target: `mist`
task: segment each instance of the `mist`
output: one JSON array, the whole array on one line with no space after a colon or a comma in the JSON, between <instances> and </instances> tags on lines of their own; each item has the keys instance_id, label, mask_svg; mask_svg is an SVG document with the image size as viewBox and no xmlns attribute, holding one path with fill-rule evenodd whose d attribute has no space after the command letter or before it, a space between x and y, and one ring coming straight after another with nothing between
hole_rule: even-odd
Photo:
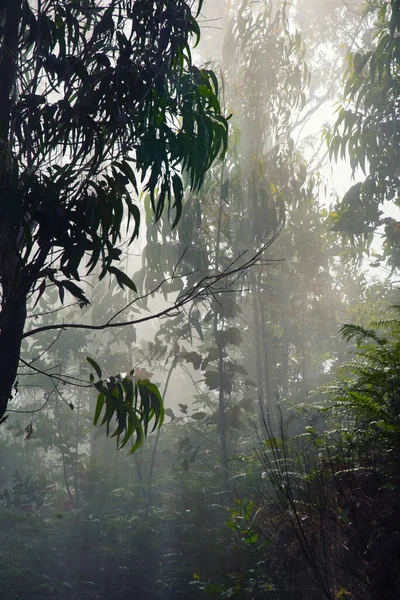
<instances>
[{"instance_id":1,"label":"mist","mask_svg":"<svg viewBox=\"0 0 400 600\"><path fill-rule=\"evenodd\" d=\"M399 327L398 270L400 266L398 134L398 9L394 4L297 0L290 4L276 0L207 0L201 6L173 0L159 3L90 2L73 4L27 2L18 32L21 49L9 95L11 123L0 162L0 348L5 382L13 348L3 341L11 323L22 274L31 277L23 300L26 312L18 339L17 371L0 416L0 598L7 600L194 600L199 599L384 600L399 599ZM7 36L1 16L9 18L11 3L0 11L0 76L6 83ZM86 18L79 55L67 48L62 69L63 37L74 36ZM99 96L100 118L89 104L98 92L116 94L108 103ZM29 182L38 174L54 197ZM152 39L146 28L153 17L159 30ZM46 263L35 266L48 243ZM71 102L68 114L56 93ZM115 99L126 84L125 104ZM33 56L28 75L19 70ZM11 268L9 247L18 249ZM74 102L86 96L83 112ZM45 133L58 123L62 133Z\"/></svg>"}]
</instances>

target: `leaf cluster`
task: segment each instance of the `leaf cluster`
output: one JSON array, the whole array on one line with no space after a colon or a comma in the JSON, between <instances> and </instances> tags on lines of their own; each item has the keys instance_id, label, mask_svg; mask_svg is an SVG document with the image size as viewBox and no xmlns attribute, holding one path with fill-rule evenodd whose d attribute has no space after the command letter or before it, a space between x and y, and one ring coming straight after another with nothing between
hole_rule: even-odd
<instances>
[{"instance_id":1,"label":"leaf cluster","mask_svg":"<svg viewBox=\"0 0 400 600\"><path fill-rule=\"evenodd\" d=\"M86 256L89 274L100 263L102 277L107 273L114 274L122 285L133 286L128 277L111 264L120 259L121 251L118 247L124 225L127 229L129 244L138 237L140 212L131 195L138 195L141 184L148 190L156 220L160 218L165 206L173 213L172 224L176 224L181 213L183 192L182 171L186 172L193 190L200 186L205 172L217 156L225 153L227 141L227 123L220 111L217 79L210 69L199 69L192 64L190 42L193 37L199 40L199 27L188 2L180 0L125 2L114 0L104 7L96 3L63 3L47 0L36 7L25 0L19 10L17 49L14 68L17 75L9 120L10 139L4 139L0 155L0 220L6 222L18 238L22 264L27 267L35 264L37 245L47 254L55 251L63 276L79 281L79 266ZM84 291L78 286L56 280L62 298L65 288L82 303L86 301Z\"/></svg>"},{"instance_id":2,"label":"leaf cluster","mask_svg":"<svg viewBox=\"0 0 400 600\"><path fill-rule=\"evenodd\" d=\"M164 410L163 403L158 387L147 379L135 378L133 369L127 376L116 375L104 380L99 366L91 357L86 358L95 371L99 380L93 385L99 393L97 399L94 417L94 424L106 425L108 436L111 420L116 419L117 427L110 437L117 437L119 448L123 448L133 437L134 441L129 453L133 454L142 444L148 432L149 424L154 420L152 431L160 427L164 419ZM100 422L100 417L104 409L104 415ZM94 383L93 373L90 378Z\"/></svg>"},{"instance_id":3,"label":"leaf cluster","mask_svg":"<svg viewBox=\"0 0 400 600\"><path fill-rule=\"evenodd\" d=\"M369 10L375 17L373 46L348 55L348 69L345 76L344 103L338 109L337 119L332 132L325 133L330 155L335 160L348 158L354 174L360 168L364 176L364 180L352 186L336 209L338 214L333 228L339 231L348 232L360 236L376 230L378 226L383 224L390 225L389 221L381 219L382 212L380 208L386 199L398 204L399 172L399 96L400 92L399 77L400 51L399 37L400 31L400 9L397 3L378 2L370 6ZM394 267L398 267L398 240L393 244L393 238L398 231L387 227L385 231L386 243L384 258L389 258L389 263Z\"/></svg>"}]
</instances>

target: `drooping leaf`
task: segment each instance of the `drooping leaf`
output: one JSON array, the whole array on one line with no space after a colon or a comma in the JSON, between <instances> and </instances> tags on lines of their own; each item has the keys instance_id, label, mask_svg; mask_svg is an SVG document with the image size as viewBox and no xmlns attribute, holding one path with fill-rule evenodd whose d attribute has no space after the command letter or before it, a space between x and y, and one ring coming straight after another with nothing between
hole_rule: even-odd
<instances>
[{"instance_id":1,"label":"drooping leaf","mask_svg":"<svg viewBox=\"0 0 400 600\"><path fill-rule=\"evenodd\" d=\"M102 372L100 367L95 360L90 357L87 356L86 359L88 363L92 366L96 373L99 379L101 379L102 375Z\"/></svg>"},{"instance_id":2,"label":"drooping leaf","mask_svg":"<svg viewBox=\"0 0 400 600\"><path fill-rule=\"evenodd\" d=\"M175 420L175 415L171 408L166 408L164 411L165 415L171 418L171 422Z\"/></svg>"},{"instance_id":3,"label":"drooping leaf","mask_svg":"<svg viewBox=\"0 0 400 600\"><path fill-rule=\"evenodd\" d=\"M220 384L219 373L216 371L208 371L204 373L205 378L205 382L207 386L210 390L215 390L219 388Z\"/></svg>"},{"instance_id":4,"label":"drooping leaf","mask_svg":"<svg viewBox=\"0 0 400 600\"><path fill-rule=\"evenodd\" d=\"M132 374L122 377L120 375L111 377L105 381L101 379L102 373L100 368L94 360L88 357L87 359L100 379L93 385L99 392L94 417L94 425L98 423L102 414L101 426L106 425L107 436L111 434L109 430L112 420L115 420L117 426L110 436L118 438L118 448L123 448L129 441L133 441L129 454L134 453L143 443L151 424L153 431L161 426L164 418L164 409L161 395L156 385L152 383L147 379L136 379Z\"/></svg>"},{"instance_id":5,"label":"drooping leaf","mask_svg":"<svg viewBox=\"0 0 400 600\"><path fill-rule=\"evenodd\" d=\"M182 351L181 353L181 357L187 362L189 362L193 364L193 368L196 370L200 369L203 359L201 355L196 352L193 351L189 352Z\"/></svg>"},{"instance_id":6,"label":"drooping leaf","mask_svg":"<svg viewBox=\"0 0 400 600\"><path fill-rule=\"evenodd\" d=\"M114 266L110 266L107 271L112 274L116 277L118 283L123 290L125 286L132 290L133 292L137 293L137 289L135 285L131 279L122 271Z\"/></svg>"},{"instance_id":7,"label":"drooping leaf","mask_svg":"<svg viewBox=\"0 0 400 600\"><path fill-rule=\"evenodd\" d=\"M58 281L59 289L64 288L67 290L77 299L84 305L89 304L89 300L86 297L82 289L71 281L66 279L59 282ZM61 293L60 298L61 300Z\"/></svg>"},{"instance_id":8,"label":"drooping leaf","mask_svg":"<svg viewBox=\"0 0 400 600\"><path fill-rule=\"evenodd\" d=\"M193 413L195 414L190 415L191 418L197 421L200 421L207 417L207 413L199 411L200 412Z\"/></svg>"},{"instance_id":9,"label":"drooping leaf","mask_svg":"<svg viewBox=\"0 0 400 600\"><path fill-rule=\"evenodd\" d=\"M239 346L242 340L242 337L240 331L237 327L232 327L225 330L218 331L218 337L222 346L225 346L229 344Z\"/></svg>"}]
</instances>

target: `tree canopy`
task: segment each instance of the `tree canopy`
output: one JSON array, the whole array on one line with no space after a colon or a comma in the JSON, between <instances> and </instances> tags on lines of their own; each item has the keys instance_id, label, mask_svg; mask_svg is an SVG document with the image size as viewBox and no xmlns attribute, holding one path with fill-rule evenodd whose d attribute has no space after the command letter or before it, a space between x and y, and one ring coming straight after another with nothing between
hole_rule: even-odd
<instances>
[{"instance_id":1,"label":"tree canopy","mask_svg":"<svg viewBox=\"0 0 400 600\"><path fill-rule=\"evenodd\" d=\"M365 235L376 230L379 226L385 224L385 240L383 258L388 258L392 267L399 268L400 232L399 223L391 217L383 218L382 206L385 201L392 201L399 205L399 186L400 182L399 159L399 107L400 85L399 73L400 55L400 7L397 1L372 3L368 5L366 15L375 19L373 26L374 37L371 45L349 53L347 72L345 76L344 103L339 108L334 130L328 135L331 158L348 158L354 174L358 170L362 171L364 179L354 184L347 192L334 214L334 229L357 235Z\"/></svg>"},{"instance_id":2,"label":"tree canopy","mask_svg":"<svg viewBox=\"0 0 400 600\"><path fill-rule=\"evenodd\" d=\"M397 104L382 114L374 107L368 112L365 98L380 87L370 82L373 57L356 73L361 56L377 52L382 36L393 39L381 53L387 59L398 35L388 25L398 3L386 3L380 20L375 21L384 0L371 0L367 19L357 14L358 1L346 6L334 1L296 0L211 0L192 15L190 2L104 2L31 0L17 7L0 1L1 61L15 68L9 91L9 126L1 171L0 290L0 392L21 356L12 400L0 422L0 596L9 600L206 600L294 600L397 600L399 593L400 326L397 283L392 273L373 278L364 258L378 247L380 223L397 231L395 218L383 223L382 202L389 198L389 179L382 176L382 196L370 196L361 180L335 208L345 160L356 178L376 178L397 148L395 135L377 141L380 154L368 159L370 113L383 131L385 122L396 128ZM190 37L196 44L199 26L207 27L207 38L216 40L224 24L219 81L222 101L233 115L226 152L226 124L218 103L218 84L208 66L197 70L190 61ZM345 79L352 82L330 138L332 158L343 153L344 161L329 180L320 111L339 91L344 44L354 50ZM13 10L19 19L15 50L11 47ZM214 61L217 44L212 44L204 51ZM391 100L390 90L378 100L384 108ZM391 78L394 88L398 69L393 63ZM223 158L206 167L214 154Z\"/></svg>"},{"instance_id":3,"label":"tree canopy","mask_svg":"<svg viewBox=\"0 0 400 600\"><path fill-rule=\"evenodd\" d=\"M217 156L225 154L227 139L227 123L220 110L217 78L211 70L197 68L192 62L190 41L199 42L200 30L190 3L184 0L146 1L113 0L105 5L93 0L73 2L46 0L14 2L6 0L0 9L0 276L0 417L4 414L15 382L26 318L26 304L30 297L40 297L48 285L57 286L61 303L67 291L83 306L89 302L85 284L79 284L83 273L90 274L97 266L100 279L109 274L115 277L120 285L136 290L131 278L114 264L121 258L120 244L124 227L130 244L138 237L140 214L137 202L140 186L149 191L156 221L167 206L171 224L176 225L181 213L183 189L182 177L186 176L192 189L198 189L205 173ZM197 15L201 8L201 0L197 5Z\"/></svg>"}]
</instances>

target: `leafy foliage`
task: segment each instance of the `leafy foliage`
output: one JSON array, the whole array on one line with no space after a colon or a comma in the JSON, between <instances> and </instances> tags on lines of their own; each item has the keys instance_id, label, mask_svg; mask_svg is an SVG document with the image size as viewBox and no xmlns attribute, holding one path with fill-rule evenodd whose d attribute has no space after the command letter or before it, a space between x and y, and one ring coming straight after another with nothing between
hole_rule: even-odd
<instances>
[{"instance_id":1,"label":"leafy foliage","mask_svg":"<svg viewBox=\"0 0 400 600\"><path fill-rule=\"evenodd\" d=\"M288 17L301 6L244 0L230 6L224 59L235 78L225 77L224 98L238 120L224 162L211 169L199 190L189 163L170 161L170 189L163 188L164 162L153 195L149 187L158 152L144 177L134 145L126 157L116 141L98 177L89 172L96 145L74 165L67 146L61 168L89 167L78 178L84 191L87 181L101 220L96 234L102 238L102 220L119 189L126 188L122 215L110 212L118 245L125 226L137 237L133 189L148 186L143 200L148 228L142 268L132 279L119 262L121 246L93 257L94 248L85 248L93 278L77 280L68 261L41 270L30 299L34 336L26 332L13 417L0 427L0 527L2 532L0 596L16 600L28 595L34 600L84 600L137 597L143 600L195 600L203 598L330 600L394 600L398 595L398 465L399 437L397 379L399 323L396 317L368 326L371 313L377 314L394 289L372 282L359 268L359 247L344 247L336 233L325 231L326 211L318 205L319 182L291 139L298 113L304 105L308 77L303 40ZM115 68L121 76L109 79L115 108L121 103L135 69L122 65L127 43L120 44L117 29L134 47L136 38L118 19L115 3L93 10L94 3L62 5L53 23L67 27L71 10L81 24L91 22L81 40L90 40L94 25L105 44L80 82L79 65L68 77L57 62L60 47L54 46L43 67L53 88L67 89L74 77L73 107L80 89L97 70L103 79ZM143 100L150 108L144 115L140 101L134 104L148 125L155 126L156 144L166 130L199 132L196 116L173 103L187 75L203 95L202 72L189 63L189 49L185 47L169 74L173 91L163 111L172 118L162 125L165 72L154 71L155 86ZM152 293L159 285L167 305L173 307L173 318L160 320L149 342L143 342L141 328L94 329L122 314L128 320L163 300ZM151 49L144 44L139 68L147 69L146 54L156 55L169 22L167 3L138 3L144 18L135 20L145 37L154 10L162 7ZM309 390L327 378L329 370L344 359L345 344L337 337L338 323L360 323L341 328L357 359L343 364L338 379L310 397ZM105 101L96 112L88 113L112 144L115 139L110 107ZM201 279L214 282L186 311L177 311L170 299L189 295ZM266 257L258 254L251 271L239 271L245 261L243 252L268 246L268 240L275 240ZM61 298L67 323L58 323L60 337L52 330ZM275 419L271 403L276 396L288 399ZM162 393L151 383L145 365L164 383ZM93 428L93 417L117 442L117 446ZM129 145L135 135L123 123L121 140ZM215 273L228 272L233 263L240 269L221 280ZM187 12L187 28L196 36L196 25ZM75 136L84 121L71 119ZM70 293L83 307L67 306ZM25 238L35 240L39 230L28 230ZM260 430L261 412L267 406L264 428ZM292 415L300 413L306 418L305 427ZM85 330L67 325L80 319ZM171 58L173 49L168 43L163 49ZM216 93L217 84L210 75L210 88ZM112 59L104 60L108 42ZM115 20L105 17L109 6ZM163 414L170 417L160 430ZM61 99L49 94L49 104ZM119 447L135 450L133 457Z\"/></svg>"},{"instance_id":2,"label":"leafy foliage","mask_svg":"<svg viewBox=\"0 0 400 600\"><path fill-rule=\"evenodd\" d=\"M372 325L370 329L349 325L343 326L342 333L347 340L358 339L355 358L341 367L335 382L324 388L325 401L317 407L309 406L308 415L313 418L300 435L290 436L281 412L279 430L272 430L270 422L265 422L267 437L257 454L262 468L261 479L267 483L257 495L243 501L234 509L231 525L244 549L253 548L243 562L249 566L233 574L226 586L216 586L220 598L229 597L229 591L236 598L263 598L266 590L297 589L297 598L338 600L347 597L375 599L396 597L398 586L398 479L399 469L398 450L400 438L398 393L400 322L395 318Z\"/></svg>"},{"instance_id":3,"label":"leafy foliage","mask_svg":"<svg viewBox=\"0 0 400 600\"><path fill-rule=\"evenodd\" d=\"M65 3L49 0L35 5L25 0L20 3L7 2L0 8L0 72L2 76L0 99L0 213L1 343L10 350L2 377L1 414L5 411L15 378L25 318L27 296L37 293L39 299L47 285L56 286L62 303L67 291L83 306L89 303L85 284L81 284L83 260L87 276L96 269L100 280L108 274L115 277L120 286L136 290L131 278L115 265L122 255L120 245L125 228L129 245L138 237L141 211L134 199L142 186L148 191L155 219L159 220L166 205L172 225L177 225L182 209L183 173L193 190L197 190L214 159L225 154L227 142L227 122L220 110L217 78L211 70L198 68L192 63L190 43L200 37L199 26L191 11L191 3L181 0L167 0L159 2L113 0L104 7L93 1L86 3Z\"/></svg>"},{"instance_id":4,"label":"leafy foliage","mask_svg":"<svg viewBox=\"0 0 400 600\"><path fill-rule=\"evenodd\" d=\"M354 184L345 195L342 201L336 208L333 223L334 229L355 235L366 235L376 230L379 225L386 224L385 235L386 239L382 259L389 258L389 264L396 269L399 265L399 233L398 222L391 218L382 219L381 206L386 199L398 204L399 172L398 140L399 68L400 57L399 34L399 6L397 2L378 2L369 4L366 10L370 12L375 19L374 40L371 48L362 49L354 53L349 53L344 92L345 104L339 107L337 119L332 133L327 134L330 156L335 159L348 157L353 173L360 168L365 176L364 181Z\"/></svg>"},{"instance_id":5,"label":"leafy foliage","mask_svg":"<svg viewBox=\"0 0 400 600\"><path fill-rule=\"evenodd\" d=\"M19 26L18 69L22 71L21 92L12 107L11 121L15 137L10 142L9 155L3 154L3 168L13 167L14 178L7 184L16 187L12 203L10 198L2 205L8 219L17 226L23 223L28 241L32 222L39 225L34 238L29 243L46 241L62 249L61 264L67 276L75 277L84 251L90 253L89 268L93 269L101 256L104 273L119 256L112 251L119 237L124 213L135 225L131 230L131 240L137 236L140 212L131 200L131 192L137 189L135 169L150 192L156 217L160 218L166 199L172 209L172 186L178 219L181 210L182 190L179 166L187 170L193 188L198 188L205 172L219 152L223 152L226 145L226 123L220 115L217 80L211 71L198 69L191 64L189 42L190 36L199 35L198 26L186 2L134 3L130 8L114 0L108 7L64 5L48 2L36 12L26 1L22 4ZM156 187L160 184L160 194L155 201Z\"/></svg>"},{"instance_id":6,"label":"leafy foliage","mask_svg":"<svg viewBox=\"0 0 400 600\"><path fill-rule=\"evenodd\" d=\"M375 429L375 435L388 436L394 440L400 431L399 426L400 402L398 396L399 379L400 337L400 321L395 318L373 323L374 329L367 329L352 325L345 325L342 329L342 335L348 341L352 339L357 339L357 359L341 366L340 370L345 376L343 383L327 389L328 394L331 393L339 403L360 419L363 427Z\"/></svg>"},{"instance_id":7,"label":"leafy foliage","mask_svg":"<svg viewBox=\"0 0 400 600\"><path fill-rule=\"evenodd\" d=\"M158 387L147 379L138 378L133 369L127 376L113 376L106 380L101 379L102 371L96 362L88 356L87 360L94 369L99 379L94 385L99 392L94 416L94 425L98 424L101 414L104 408L104 414L100 424L106 426L108 436L110 424L114 416L118 426L111 437L117 437L119 448L123 448L132 438L136 438L130 450L130 454L134 453L142 444L150 423L154 419L153 431L162 425L164 417L163 403ZM90 379L94 382L94 377L91 373Z\"/></svg>"}]
</instances>

